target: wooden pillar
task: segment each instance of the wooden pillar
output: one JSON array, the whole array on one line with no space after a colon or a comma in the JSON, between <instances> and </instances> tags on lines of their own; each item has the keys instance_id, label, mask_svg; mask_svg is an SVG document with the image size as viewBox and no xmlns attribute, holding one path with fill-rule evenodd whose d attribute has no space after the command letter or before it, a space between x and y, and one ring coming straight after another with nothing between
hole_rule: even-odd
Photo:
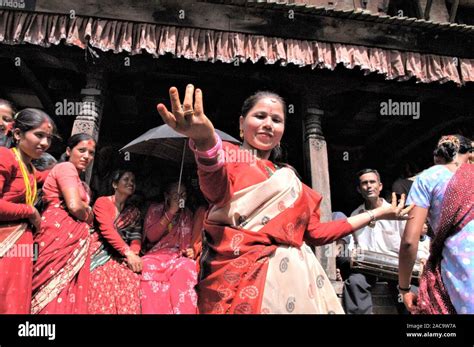
<instances>
[{"instance_id":1,"label":"wooden pillar","mask_svg":"<svg viewBox=\"0 0 474 347\"><path fill-rule=\"evenodd\" d=\"M330 186L328 166L328 158L326 142L322 132L321 121L324 114L323 110L316 104L307 104L304 113L304 148L306 172L307 176L311 178L311 187L323 197L320 209L322 222L331 221L331 207ZM336 278L335 251L335 242L321 247L316 247L316 255L331 281L334 282Z\"/></svg>"},{"instance_id":2,"label":"wooden pillar","mask_svg":"<svg viewBox=\"0 0 474 347\"><path fill-rule=\"evenodd\" d=\"M91 67L86 75L86 86L81 91L82 100L81 98L82 105L80 113L77 116L74 122L71 134L72 135L79 133L86 133L92 135L98 144L98 140L104 104L104 91L106 87L105 75L104 70L96 67ZM87 170L85 174L85 181L89 184L91 178L93 165L91 165Z\"/></svg>"},{"instance_id":3,"label":"wooden pillar","mask_svg":"<svg viewBox=\"0 0 474 347\"><path fill-rule=\"evenodd\" d=\"M449 16L447 9L446 4L444 0L418 0L419 5L421 10L423 14L424 19L433 21L434 22L448 22Z\"/></svg>"}]
</instances>

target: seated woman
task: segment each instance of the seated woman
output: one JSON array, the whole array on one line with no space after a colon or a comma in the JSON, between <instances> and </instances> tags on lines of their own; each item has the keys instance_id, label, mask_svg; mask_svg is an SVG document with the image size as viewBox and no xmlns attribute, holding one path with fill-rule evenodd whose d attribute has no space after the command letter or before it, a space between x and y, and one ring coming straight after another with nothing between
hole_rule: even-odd
<instances>
[{"instance_id":1,"label":"seated woman","mask_svg":"<svg viewBox=\"0 0 474 347\"><path fill-rule=\"evenodd\" d=\"M173 182L167 186L164 193L165 199L164 203L152 204L149 208L145 219L144 230L146 240L153 245L143 258L143 271L141 280L142 298L142 312L160 314L192 314L197 313L197 296L194 288L197 282L196 264L194 260L194 252L191 246L193 219L192 212L183 206L186 198L186 188L177 182Z\"/></svg>"},{"instance_id":2,"label":"seated woman","mask_svg":"<svg viewBox=\"0 0 474 347\"><path fill-rule=\"evenodd\" d=\"M135 175L129 171L117 170L112 175L112 186L115 191L114 195L99 197L95 203L93 211L96 219L96 232L92 234L91 247L91 272L88 299L88 309L91 314L141 314L140 301L140 278L139 274L142 269L142 261L138 255L140 251L142 239L139 210L136 206L127 205L135 190Z\"/></svg>"},{"instance_id":3,"label":"seated woman","mask_svg":"<svg viewBox=\"0 0 474 347\"><path fill-rule=\"evenodd\" d=\"M39 246L38 258L33 267L31 314L80 314L87 313L87 293L89 281L89 262L90 228L94 220L92 210L90 206L90 191L87 185L81 181L80 176L92 163L95 153L96 142L90 135L83 133L72 135L67 143L66 155L67 161L56 165L47 177L43 187L43 200L47 209L42 213L40 230L34 235L34 240Z\"/></svg>"}]
</instances>

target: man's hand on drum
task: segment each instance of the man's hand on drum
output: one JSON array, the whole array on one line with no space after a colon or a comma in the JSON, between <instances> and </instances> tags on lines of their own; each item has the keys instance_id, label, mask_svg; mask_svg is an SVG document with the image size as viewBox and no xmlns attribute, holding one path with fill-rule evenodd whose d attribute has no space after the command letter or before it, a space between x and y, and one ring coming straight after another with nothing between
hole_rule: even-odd
<instances>
[{"instance_id":1,"label":"man's hand on drum","mask_svg":"<svg viewBox=\"0 0 474 347\"><path fill-rule=\"evenodd\" d=\"M169 91L171 106L171 113L163 103L157 104L157 109L164 122L176 131L188 137L194 141L198 150L205 151L215 146L216 142L214 134L214 128L212 122L208 119L204 113L203 104L203 92L199 89L195 89L192 84L188 84L186 88L184 99L181 105L178 91L176 87L171 87Z\"/></svg>"}]
</instances>

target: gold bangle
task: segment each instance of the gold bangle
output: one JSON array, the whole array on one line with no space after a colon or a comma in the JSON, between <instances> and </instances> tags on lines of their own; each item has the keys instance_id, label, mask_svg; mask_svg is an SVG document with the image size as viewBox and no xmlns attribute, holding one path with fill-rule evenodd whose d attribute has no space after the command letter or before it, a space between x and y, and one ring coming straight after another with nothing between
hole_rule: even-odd
<instances>
[{"instance_id":1,"label":"gold bangle","mask_svg":"<svg viewBox=\"0 0 474 347\"><path fill-rule=\"evenodd\" d=\"M372 211L368 210L364 211L369 215L370 219L369 223L368 221L368 226L372 228L376 227L375 226L376 219L374 213Z\"/></svg>"}]
</instances>

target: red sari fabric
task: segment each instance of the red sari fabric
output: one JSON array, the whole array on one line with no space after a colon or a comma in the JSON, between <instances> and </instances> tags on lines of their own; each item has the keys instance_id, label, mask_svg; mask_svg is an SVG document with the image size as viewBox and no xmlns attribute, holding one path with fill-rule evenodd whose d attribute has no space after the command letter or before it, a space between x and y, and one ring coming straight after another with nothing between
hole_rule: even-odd
<instances>
[{"instance_id":1,"label":"red sari fabric","mask_svg":"<svg viewBox=\"0 0 474 347\"><path fill-rule=\"evenodd\" d=\"M140 213L138 209L133 207L126 208L116 217L117 211L116 206L109 197L100 197L94 205L94 214L97 222L98 232L93 232L90 251L93 260L95 254L100 258L103 251L110 255L110 259L104 264L99 266L91 271L88 299L88 310L90 314L141 314L140 293L140 275L132 271L125 262L123 255L129 246L122 238L118 231L131 226L139 225L140 220ZM141 239L132 241L134 245L129 248L138 253L140 249Z\"/></svg>"},{"instance_id":2,"label":"red sari fabric","mask_svg":"<svg viewBox=\"0 0 474 347\"><path fill-rule=\"evenodd\" d=\"M191 212L187 209L181 212L171 231L166 230L160 235L156 235L155 229L164 213L164 204L152 204L149 209L146 216L144 229L146 235L154 234L153 239L159 238L154 246L143 256L143 268L141 281L142 299L142 312L146 314L197 314L197 295L195 291L195 286L197 282L196 261L181 255L183 249L191 248L193 217Z\"/></svg>"},{"instance_id":3,"label":"red sari fabric","mask_svg":"<svg viewBox=\"0 0 474 347\"><path fill-rule=\"evenodd\" d=\"M89 242L90 244L89 232L90 228L88 224L78 220L69 214L62 196L61 190L68 187L75 187L79 188L81 199L88 204L90 199L86 188L79 178L76 168L69 161L55 166L46 180L43 189L44 194L43 198L47 206L42 215L41 230L34 235L34 241L38 243L39 249L38 259L34 266L33 273L33 286L32 313L49 314L78 314L87 313L87 297L90 271Z\"/></svg>"},{"instance_id":4,"label":"red sari fabric","mask_svg":"<svg viewBox=\"0 0 474 347\"><path fill-rule=\"evenodd\" d=\"M91 272L88 299L88 314L141 314L140 289L140 275L135 273L129 268L125 262L113 258L103 265Z\"/></svg>"},{"instance_id":5,"label":"red sari fabric","mask_svg":"<svg viewBox=\"0 0 474 347\"><path fill-rule=\"evenodd\" d=\"M352 226L345 220L321 223L319 209L322 197L307 186L303 186L302 192L292 207L281 206L281 213L267 223L257 232L229 226L210 223L208 218L204 224L207 248L203 248L201 264L201 279L198 286L199 308L200 313L220 314L225 313L250 314L261 312L261 305L268 266L269 256L274 253L279 245L301 247L304 241L312 245L321 245L331 242L352 232ZM227 162L219 169L213 172L207 172L198 168L201 190L211 204L221 207L226 205L234 193L268 179L275 167L269 160L255 160L251 162ZM246 154L235 154L243 150L232 144L224 143L224 148L228 157L247 158Z\"/></svg>"},{"instance_id":6,"label":"red sari fabric","mask_svg":"<svg viewBox=\"0 0 474 347\"><path fill-rule=\"evenodd\" d=\"M430 255L420 280L417 303L414 313L419 314L456 314L456 310L453 305L450 299L442 278L441 271L442 252L447 238L454 235L458 232L474 218L474 211L472 207L473 196L474 166L471 164L463 164L456 172L449 182L447 186L442 204L442 210L439 227L431 244Z\"/></svg>"},{"instance_id":7,"label":"red sari fabric","mask_svg":"<svg viewBox=\"0 0 474 347\"><path fill-rule=\"evenodd\" d=\"M30 313L31 296L32 288L32 275L33 261L32 256L28 254L19 256L10 256L8 252L0 259L0 314L26 314ZM3 222L8 223L23 222L32 211L32 207L25 204L25 189L24 180L21 173L19 165L12 151L4 147L0 147L0 224ZM27 229L14 245L19 250L32 249L33 245L33 238L31 229ZM47 173L35 171L35 175L37 183L43 183ZM29 179L33 189L34 176L30 173ZM11 249L8 251L13 255L15 250Z\"/></svg>"}]
</instances>

